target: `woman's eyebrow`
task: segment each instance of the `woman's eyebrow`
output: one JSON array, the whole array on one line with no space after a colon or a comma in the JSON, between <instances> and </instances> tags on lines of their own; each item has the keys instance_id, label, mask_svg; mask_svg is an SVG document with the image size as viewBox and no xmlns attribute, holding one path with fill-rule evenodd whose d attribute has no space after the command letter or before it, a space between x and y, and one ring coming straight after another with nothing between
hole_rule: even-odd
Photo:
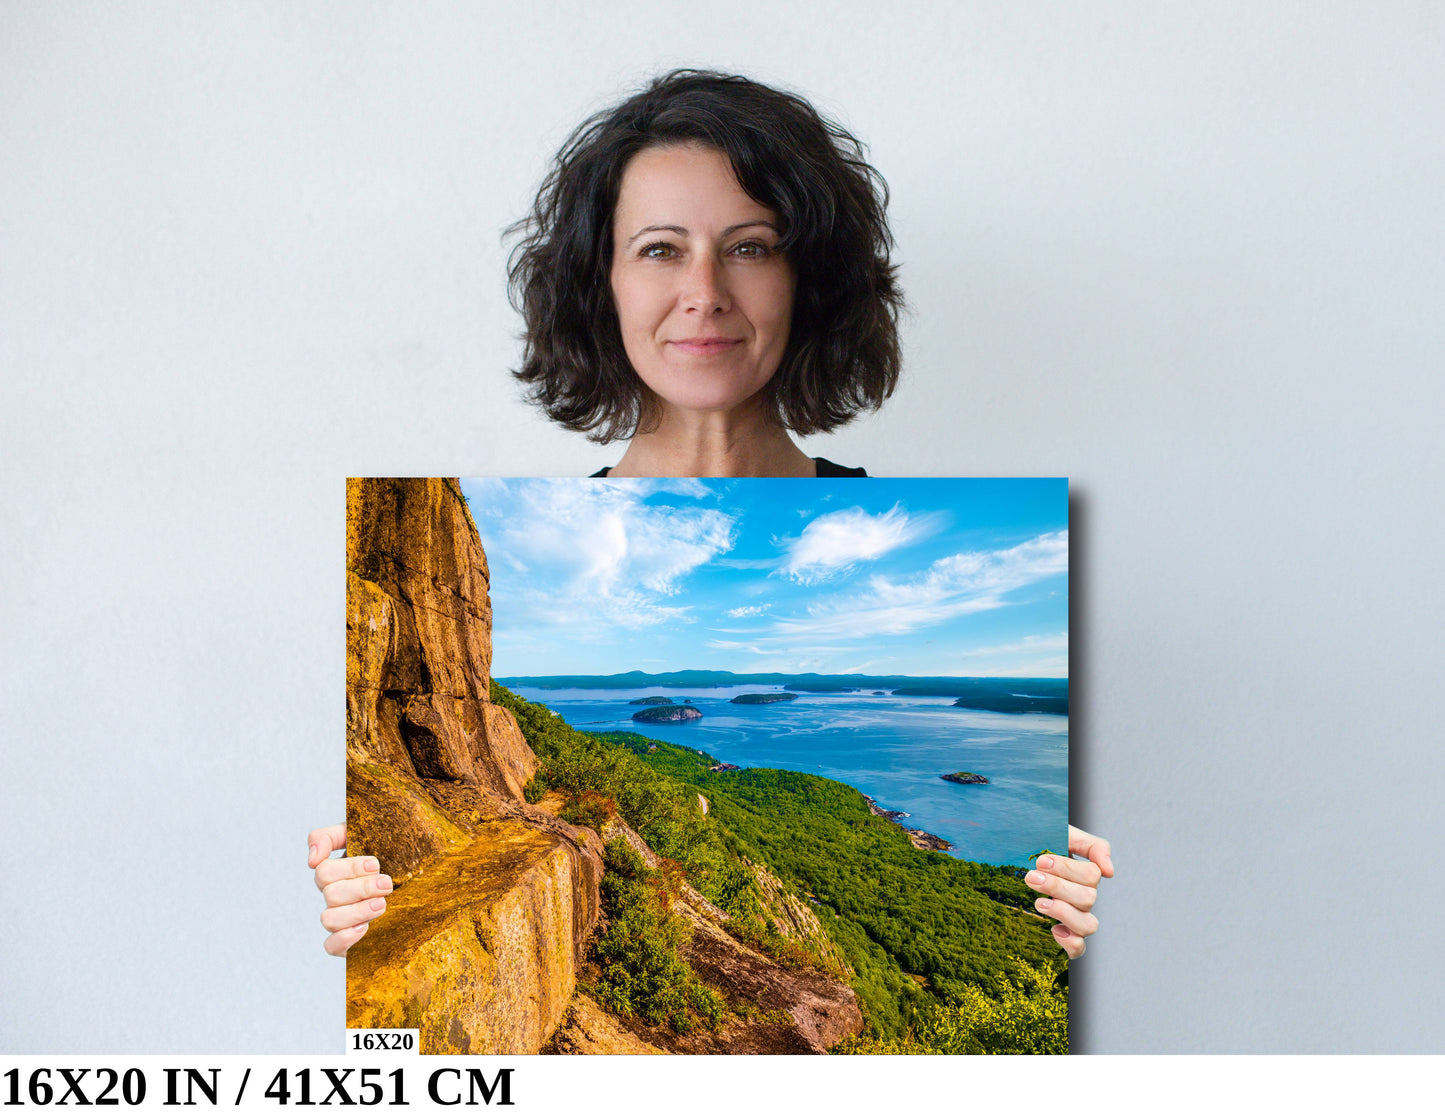
<instances>
[{"instance_id":1,"label":"woman's eyebrow","mask_svg":"<svg viewBox=\"0 0 1445 1117\"><path fill-rule=\"evenodd\" d=\"M723 230L722 236L725 237L745 228L756 227L765 227L771 229L776 233L780 233L779 229L773 222L763 219L757 219L730 226Z\"/></svg>"},{"instance_id":2,"label":"woman's eyebrow","mask_svg":"<svg viewBox=\"0 0 1445 1117\"><path fill-rule=\"evenodd\" d=\"M674 225L652 225L643 228L636 233L625 242L624 247L630 246L633 242L641 236L647 233L664 231L674 233L680 236L686 236L687 232L684 228Z\"/></svg>"},{"instance_id":3,"label":"woman's eyebrow","mask_svg":"<svg viewBox=\"0 0 1445 1117\"><path fill-rule=\"evenodd\" d=\"M688 235L687 230L681 226L671 225L651 225L639 230L624 243L624 248L629 246L637 239L648 232L670 232L683 237ZM726 237L742 229L759 226L771 229L776 233L780 231L773 222L762 219L758 219L732 225L723 230L721 236Z\"/></svg>"}]
</instances>

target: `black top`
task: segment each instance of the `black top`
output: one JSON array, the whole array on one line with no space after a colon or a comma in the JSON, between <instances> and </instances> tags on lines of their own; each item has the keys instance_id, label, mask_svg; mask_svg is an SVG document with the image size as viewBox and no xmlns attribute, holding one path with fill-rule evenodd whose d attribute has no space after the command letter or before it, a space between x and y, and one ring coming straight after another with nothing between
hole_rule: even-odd
<instances>
[{"instance_id":1,"label":"black top","mask_svg":"<svg viewBox=\"0 0 1445 1117\"><path fill-rule=\"evenodd\" d=\"M816 468L816 476L820 478L827 477L867 477L866 469L844 467L823 458L813 458ZM605 467L590 476L594 477L606 477L609 473L609 467Z\"/></svg>"}]
</instances>

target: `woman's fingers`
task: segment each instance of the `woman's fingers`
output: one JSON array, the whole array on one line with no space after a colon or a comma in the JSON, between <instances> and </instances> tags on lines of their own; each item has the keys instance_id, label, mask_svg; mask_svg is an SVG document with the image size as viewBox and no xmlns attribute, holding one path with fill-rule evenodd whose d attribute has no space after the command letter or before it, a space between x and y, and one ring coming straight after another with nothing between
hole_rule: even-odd
<instances>
[{"instance_id":1,"label":"woman's fingers","mask_svg":"<svg viewBox=\"0 0 1445 1117\"><path fill-rule=\"evenodd\" d=\"M328 908L342 907L364 900L385 896L393 890L393 882L388 875L373 872L360 876L342 878L325 886L322 890Z\"/></svg>"},{"instance_id":2,"label":"woman's fingers","mask_svg":"<svg viewBox=\"0 0 1445 1117\"><path fill-rule=\"evenodd\" d=\"M1067 858L1047 854L1036 859L1035 870L1055 875L1090 888L1096 888L1102 875L1099 867L1091 861L1074 858Z\"/></svg>"},{"instance_id":3,"label":"woman's fingers","mask_svg":"<svg viewBox=\"0 0 1445 1117\"><path fill-rule=\"evenodd\" d=\"M1114 870L1112 863L1110 843L1106 840L1069 825L1069 853L1085 858L1097 865L1103 876L1113 878Z\"/></svg>"},{"instance_id":4,"label":"woman's fingers","mask_svg":"<svg viewBox=\"0 0 1445 1117\"><path fill-rule=\"evenodd\" d=\"M342 906L329 906L321 913L320 920L323 926L330 932L342 931L370 921L383 913L386 906L385 898L377 897Z\"/></svg>"},{"instance_id":5,"label":"woman's fingers","mask_svg":"<svg viewBox=\"0 0 1445 1117\"><path fill-rule=\"evenodd\" d=\"M346 828L343 823L311 831L308 837L308 867L315 869L335 850L344 849L346 845Z\"/></svg>"},{"instance_id":6,"label":"woman's fingers","mask_svg":"<svg viewBox=\"0 0 1445 1117\"><path fill-rule=\"evenodd\" d=\"M349 857L323 860L316 868L315 878L318 889L323 891L334 882L349 878L355 878L377 873L380 869L379 863L375 857Z\"/></svg>"},{"instance_id":7,"label":"woman's fingers","mask_svg":"<svg viewBox=\"0 0 1445 1117\"><path fill-rule=\"evenodd\" d=\"M1061 947L1065 950L1067 957L1071 960L1075 960L1084 954L1086 947L1084 938L1071 931L1063 924L1055 924L1052 929L1054 937Z\"/></svg>"},{"instance_id":8,"label":"woman's fingers","mask_svg":"<svg viewBox=\"0 0 1445 1117\"><path fill-rule=\"evenodd\" d=\"M355 926L329 935L324 944L324 948L329 955L344 957L349 949L367 931L368 923L360 923Z\"/></svg>"},{"instance_id":9,"label":"woman's fingers","mask_svg":"<svg viewBox=\"0 0 1445 1117\"><path fill-rule=\"evenodd\" d=\"M343 824L313 830L308 836L308 866L314 869L315 886L323 893L327 905L320 918L323 926L331 933L324 942L324 950L334 956L345 956L349 949L365 932L370 921L383 913L386 907L385 896L393 890L391 878L381 873L378 858L366 856L331 858L330 853L346 848L346 829Z\"/></svg>"},{"instance_id":10,"label":"woman's fingers","mask_svg":"<svg viewBox=\"0 0 1445 1117\"><path fill-rule=\"evenodd\" d=\"M1035 907L1041 913L1060 922L1071 935L1082 938L1094 933L1098 927L1098 919L1087 911L1082 911L1064 901L1047 897L1041 897L1035 901Z\"/></svg>"},{"instance_id":11,"label":"woman's fingers","mask_svg":"<svg viewBox=\"0 0 1445 1117\"><path fill-rule=\"evenodd\" d=\"M1095 903L1100 870L1094 863L1046 855L1038 859L1037 867L1024 876L1025 883L1036 890L1072 905L1079 910L1087 912Z\"/></svg>"},{"instance_id":12,"label":"woman's fingers","mask_svg":"<svg viewBox=\"0 0 1445 1117\"><path fill-rule=\"evenodd\" d=\"M1069 851L1079 856L1066 858L1049 854L1039 858L1034 869L1025 876L1025 883L1044 894L1034 903L1039 912L1058 921L1051 929L1056 940L1071 960L1084 955L1087 937L1098 929L1098 919L1090 912L1097 898L1097 886L1101 878L1114 876L1109 843L1104 839L1069 826Z\"/></svg>"}]
</instances>

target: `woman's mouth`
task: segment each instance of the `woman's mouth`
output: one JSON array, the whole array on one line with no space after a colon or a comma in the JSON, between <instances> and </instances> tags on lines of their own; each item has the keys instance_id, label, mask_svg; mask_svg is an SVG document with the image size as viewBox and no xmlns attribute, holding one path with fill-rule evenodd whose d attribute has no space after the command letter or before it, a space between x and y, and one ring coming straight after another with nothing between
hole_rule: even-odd
<instances>
[{"instance_id":1,"label":"woman's mouth","mask_svg":"<svg viewBox=\"0 0 1445 1117\"><path fill-rule=\"evenodd\" d=\"M680 351L693 355L706 356L724 352L742 343L740 338L696 337L674 340L668 343Z\"/></svg>"}]
</instances>

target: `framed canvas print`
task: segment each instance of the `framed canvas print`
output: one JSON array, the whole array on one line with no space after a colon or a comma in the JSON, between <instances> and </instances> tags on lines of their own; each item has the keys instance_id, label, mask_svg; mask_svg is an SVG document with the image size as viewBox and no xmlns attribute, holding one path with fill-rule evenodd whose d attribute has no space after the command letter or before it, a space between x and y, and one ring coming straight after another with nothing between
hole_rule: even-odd
<instances>
[{"instance_id":1,"label":"framed canvas print","mask_svg":"<svg viewBox=\"0 0 1445 1117\"><path fill-rule=\"evenodd\" d=\"M416 1028L423 1053L991 1053L1068 1051L1065 959L1022 878L1039 854L1067 850L1068 726L1068 496L1066 479L367 479L347 483L347 772L349 853L374 857L395 887L347 958L348 1028Z\"/></svg>"}]
</instances>

